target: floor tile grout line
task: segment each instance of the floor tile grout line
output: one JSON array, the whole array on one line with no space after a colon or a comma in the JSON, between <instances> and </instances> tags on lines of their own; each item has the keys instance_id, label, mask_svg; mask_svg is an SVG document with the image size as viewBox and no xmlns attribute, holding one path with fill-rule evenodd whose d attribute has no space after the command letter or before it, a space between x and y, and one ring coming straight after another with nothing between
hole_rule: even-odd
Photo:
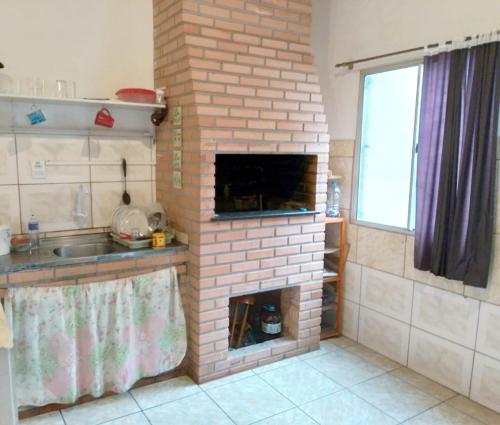
<instances>
[{"instance_id":1,"label":"floor tile grout line","mask_svg":"<svg viewBox=\"0 0 500 425\"><path fill-rule=\"evenodd\" d=\"M142 413L143 410L142 407L137 400L133 395L131 390L127 391L127 392L134 401Z\"/></svg>"},{"instance_id":2,"label":"floor tile grout line","mask_svg":"<svg viewBox=\"0 0 500 425\"><path fill-rule=\"evenodd\" d=\"M462 394L456 394L455 396L445 401L444 404L452 409L457 411L462 414L484 425L489 425L488 423L484 422L478 418L467 413L453 406L448 404L451 400L451 399L459 397L463 397L470 401L475 402L466 397ZM498 414L500 414L482 405L478 405L481 406L481 407L492 411L493 413Z\"/></svg>"},{"instance_id":3,"label":"floor tile grout line","mask_svg":"<svg viewBox=\"0 0 500 425\"><path fill-rule=\"evenodd\" d=\"M386 415L402 423L407 421L407 419L401 421L388 413L383 411L383 410L375 405L370 401L366 399L361 395L358 394L351 390L353 388L360 385L372 380L379 378L384 375L389 375L395 379L407 384L412 387L430 397L440 402L426 409L415 416L416 416L441 404L445 401L440 400L426 392L420 389L414 385L402 379L396 377L390 374L390 372L386 372L386 373L367 380L354 385L348 388L349 391L364 401L375 407Z\"/></svg>"},{"instance_id":4,"label":"floor tile grout line","mask_svg":"<svg viewBox=\"0 0 500 425\"><path fill-rule=\"evenodd\" d=\"M205 391L205 395L212 401L233 424L237 424L236 423L224 409L217 403L215 399L211 397L211 395L206 392Z\"/></svg>"},{"instance_id":5,"label":"floor tile grout line","mask_svg":"<svg viewBox=\"0 0 500 425\"><path fill-rule=\"evenodd\" d=\"M336 392L319 398L303 404L297 407L299 407L302 411L302 409L305 405L313 403L325 398L333 395L338 394L341 392L347 392L363 401L364 402L383 414L383 415L395 420L399 423L398 419L397 419L385 412L381 409L372 403L370 401L366 400L357 394L352 391L351 391L349 387L345 387L340 390Z\"/></svg>"},{"instance_id":6,"label":"floor tile grout line","mask_svg":"<svg viewBox=\"0 0 500 425\"><path fill-rule=\"evenodd\" d=\"M405 366L400 367L389 372L390 374L396 378L405 382L415 387L421 391L441 401L445 402L458 395L458 393L448 387L445 386L409 368ZM439 386L453 393L451 396L443 400L440 400L442 399L436 397L428 392L418 387L417 385L403 377L396 376L392 375L392 371L393 372L401 369L406 369L417 374L422 377L434 384Z\"/></svg>"},{"instance_id":7,"label":"floor tile grout line","mask_svg":"<svg viewBox=\"0 0 500 425\"><path fill-rule=\"evenodd\" d=\"M301 406L296 407L314 422L319 425L322 425L317 421L310 415L304 410L301 407Z\"/></svg>"},{"instance_id":8,"label":"floor tile grout line","mask_svg":"<svg viewBox=\"0 0 500 425\"><path fill-rule=\"evenodd\" d=\"M384 372L376 376L367 379L351 386L345 386L340 384L330 377L307 362L308 360L334 353L341 350L355 356L368 363L375 366L373 362L348 350L350 348L358 344L354 344L343 347L335 346L336 348L325 353L309 359L298 359L294 364L301 362L304 363L335 383L340 387L338 390L318 398L299 405L290 399L278 389L264 379L252 369L248 370L254 374L216 387L214 389L252 377L257 376L269 386L288 400L296 407L302 411L308 416L301 408L303 405L314 402L321 399L345 390L361 399L386 415L388 414L359 395L353 392L351 388L382 376L384 375L388 375L413 387L431 397L439 401L439 403L426 409L411 417L406 419L400 423L404 423L415 417L419 416L427 411L442 405L448 405L447 403L454 398L458 397L459 395L455 394L444 400L438 399L428 392L422 389L416 385L402 378L393 375L390 373L403 367L401 367L389 370L384 370ZM136 404L149 423L151 423L145 414L144 410L148 410L162 405L169 404L175 401L183 399L198 394L195 393L164 403L144 409L141 408L141 407L130 391L129 393ZM221 409L227 417L228 415L207 392L211 389L205 390L199 384L197 386L201 393L205 393L215 404L220 409ZM449 407L479 422L483 423L482 421L450 405ZM134 412L127 415L123 415L106 422L100 422L103 424L124 417L130 416L139 412ZM276 367L264 373L272 372L288 366L290 365L285 365ZM62 410L58 410L59 414L64 424L66 424ZM269 416L271 417L292 409L288 409L275 415ZM380 355L385 358L387 356ZM230 417L231 422L234 422ZM420 374L418 375L425 376Z\"/></svg>"},{"instance_id":9,"label":"floor tile grout line","mask_svg":"<svg viewBox=\"0 0 500 425\"><path fill-rule=\"evenodd\" d=\"M165 402L160 403L156 405L145 408L139 407L142 412L145 412L158 407L173 403L177 401L185 399L196 395L200 393L198 392L187 395L183 396L182 396L173 400L172 400Z\"/></svg>"},{"instance_id":10,"label":"floor tile grout line","mask_svg":"<svg viewBox=\"0 0 500 425\"><path fill-rule=\"evenodd\" d=\"M401 422L401 424L402 424L406 423L415 418L424 414L429 411L434 409L445 404L445 401L441 401L441 402L433 406L426 409L415 415L408 418Z\"/></svg>"},{"instance_id":11,"label":"floor tile grout line","mask_svg":"<svg viewBox=\"0 0 500 425\"><path fill-rule=\"evenodd\" d=\"M298 409L303 412L306 416L310 417L307 413L302 411L299 406L294 406L294 407L272 415L266 418L260 419L257 421L251 423L248 425L258 425L261 421L270 419L279 415L289 412L293 410ZM316 424L320 425L319 423L312 418L311 418Z\"/></svg>"},{"instance_id":12,"label":"floor tile grout line","mask_svg":"<svg viewBox=\"0 0 500 425\"><path fill-rule=\"evenodd\" d=\"M277 388L272 384L261 378L267 384L276 391L292 403L295 407L299 407L299 404L295 402L283 393ZM325 396L331 395L342 390L344 386L342 386L336 382L331 378L330 378L325 375L320 373L322 375L326 378L331 381L340 388L330 393L323 396L317 398L327 397ZM316 370L309 365L307 365L318 372L320 372ZM311 402L315 400L310 400Z\"/></svg>"},{"instance_id":13,"label":"floor tile grout line","mask_svg":"<svg viewBox=\"0 0 500 425\"><path fill-rule=\"evenodd\" d=\"M61 408L60 410L58 410L60 418L61 416L62 422L66 425L67 425L67 423L62 413L62 412Z\"/></svg>"},{"instance_id":14,"label":"floor tile grout line","mask_svg":"<svg viewBox=\"0 0 500 425\"><path fill-rule=\"evenodd\" d=\"M142 411L137 411L139 412L133 412L125 415L119 416L109 420L103 422L99 422L95 424L91 424L94 425L104 425L109 424L114 421L120 419L126 418L140 413L141 414L144 416L145 416Z\"/></svg>"}]
</instances>

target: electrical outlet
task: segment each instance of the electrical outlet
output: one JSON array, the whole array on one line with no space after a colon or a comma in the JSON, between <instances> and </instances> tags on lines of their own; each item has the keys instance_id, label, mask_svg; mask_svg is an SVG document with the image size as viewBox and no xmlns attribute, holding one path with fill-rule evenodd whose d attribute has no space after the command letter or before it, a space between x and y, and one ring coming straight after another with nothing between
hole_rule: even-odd
<instances>
[{"instance_id":1,"label":"electrical outlet","mask_svg":"<svg viewBox=\"0 0 500 425\"><path fill-rule=\"evenodd\" d=\"M32 173L32 178L35 179L45 179L46 177L46 164L44 160L34 160L36 161L32 161L31 165Z\"/></svg>"}]
</instances>

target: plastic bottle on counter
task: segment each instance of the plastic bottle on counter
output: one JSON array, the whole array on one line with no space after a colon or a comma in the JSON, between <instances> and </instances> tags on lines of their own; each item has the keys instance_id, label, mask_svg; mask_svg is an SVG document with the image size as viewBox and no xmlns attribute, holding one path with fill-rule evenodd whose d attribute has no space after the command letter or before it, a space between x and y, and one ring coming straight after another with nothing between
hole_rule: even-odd
<instances>
[{"instance_id":1,"label":"plastic bottle on counter","mask_svg":"<svg viewBox=\"0 0 500 425\"><path fill-rule=\"evenodd\" d=\"M36 250L38 249L40 245L39 230L39 222L37 218L32 213L29 221L28 224L28 234L30 242L30 249L32 250Z\"/></svg>"},{"instance_id":2,"label":"plastic bottle on counter","mask_svg":"<svg viewBox=\"0 0 500 425\"><path fill-rule=\"evenodd\" d=\"M328 188L327 199L327 204L326 215L330 217L340 217L340 203L341 193L340 188L338 184L334 179L331 183Z\"/></svg>"}]
</instances>

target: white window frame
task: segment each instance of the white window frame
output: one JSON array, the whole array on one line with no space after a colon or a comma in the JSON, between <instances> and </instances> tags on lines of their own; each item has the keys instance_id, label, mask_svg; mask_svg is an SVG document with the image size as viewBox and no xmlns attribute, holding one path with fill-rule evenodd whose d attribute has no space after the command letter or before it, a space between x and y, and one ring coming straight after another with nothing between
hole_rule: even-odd
<instances>
[{"instance_id":1,"label":"white window frame","mask_svg":"<svg viewBox=\"0 0 500 425\"><path fill-rule=\"evenodd\" d=\"M415 60L388 65L384 65L360 70L359 93L358 100L357 119L356 136L354 146L354 158L352 178L351 203L350 222L355 225L407 235L414 235L414 230L409 230L409 225L411 206L411 201L413 194L413 186L410 190L410 195L408 201L408 228L404 228L359 220L357 216L359 181L361 142L363 114L364 90L365 77L368 75L410 67L412 66L423 65L423 59ZM419 115L418 106L418 102L415 106L415 120L413 140L413 152L411 174L413 174L416 166L416 154L418 139L418 122L417 118ZM421 87L422 71L419 75L417 87Z\"/></svg>"}]
</instances>

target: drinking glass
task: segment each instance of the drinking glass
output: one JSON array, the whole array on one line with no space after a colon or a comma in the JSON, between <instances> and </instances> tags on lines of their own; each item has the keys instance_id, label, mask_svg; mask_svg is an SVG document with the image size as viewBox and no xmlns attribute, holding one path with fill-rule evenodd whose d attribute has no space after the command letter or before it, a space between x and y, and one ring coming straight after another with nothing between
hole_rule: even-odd
<instances>
[{"instance_id":1,"label":"drinking glass","mask_svg":"<svg viewBox=\"0 0 500 425\"><path fill-rule=\"evenodd\" d=\"M57 98L67 98L68 96L68 88L67 81L65 80L56 80L56 87L55 94Z\"/></svg>"},{"instance_id":2,"label":"drinking glass","mask_svg":"<svg viewBox=\"0 0 500 425\"><path fill-rule=\"evenodd\" d=\"M68 80L67 83L67 97L72 99L76 98L76 82L72 80Z\"/></svg>"}]
</instances>

